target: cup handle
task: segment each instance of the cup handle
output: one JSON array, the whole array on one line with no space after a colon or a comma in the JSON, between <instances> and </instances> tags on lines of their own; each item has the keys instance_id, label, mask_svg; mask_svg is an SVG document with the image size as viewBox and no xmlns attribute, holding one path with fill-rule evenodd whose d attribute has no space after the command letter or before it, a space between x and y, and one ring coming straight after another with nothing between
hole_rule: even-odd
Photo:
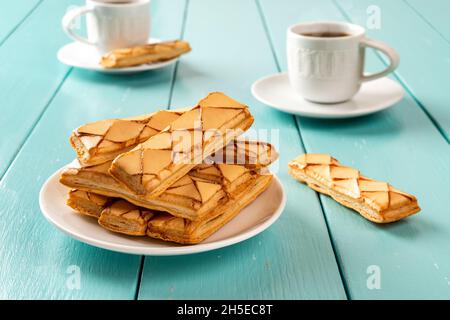
<instances>
[{"instance_id":1,"label":"cup handle","mask_svg":"<svg viewBox=\"0 0 450 320\"><path fill-rule=\"evenodd\" d=\"M361 82L365 82L375 80L385 76L394 71L398 67L400 60L399 54L392 48L386 44L380 41L368 38L363 38L361 41L362 46L367 47L373 48L382 52L387 55L390 60L390 65L384 70L380 72L368 75L362 75Z\"/></svg>"},{"instance_id":2,"label":"cup handle","mask_svg":"<svg viewBox=\"0 0 450 320\"><path fill-rule=\"evenodd\" d=\"M85 38L80 36L74 32L72 23L75 19L84 14L91 13L95 12L93 8L83 7L79 7L70 10L65 14L62 20L62 25L63 29L66 33L69 36L75 40L89 45L96 45L96 43L89 40Z\"/></svg>"}]
</instances>

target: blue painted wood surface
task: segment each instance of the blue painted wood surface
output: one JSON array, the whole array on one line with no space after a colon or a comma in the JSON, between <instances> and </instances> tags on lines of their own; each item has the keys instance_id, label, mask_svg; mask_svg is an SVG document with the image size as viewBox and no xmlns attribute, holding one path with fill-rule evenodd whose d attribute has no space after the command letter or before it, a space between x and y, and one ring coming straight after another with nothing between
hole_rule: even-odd
<instances>
[{"instance_id":1,"label":"blue painted wood surface","mask_svg":"<svg viewBox=\"0 0 450 320\"><path fill-rule=\"evenodd\" d=\"M429 1L417 0L404 0L408 5L430 25L433 29L450 43L450 23L449 19L450 13L450 1L446 0L433 0Z\"/></svg>"},{"instance_id":2,"label":"blue painted wood surface","mask_svg":"<svg viewBox=\"0 0 450 320\"><path fill-rule=\"evenodd\" d=\"M181 59L177 67L131 76L111 76L71 69L56 61L56 50L70 41L61 31L60 20L69 5L82 4L82 0L35 0L31 1L2 1L0 5L0 173L0 259L0 298L47 298L62 299L85 298L161 299L212 298L294 298L307 299L450 298L450 220L448 214L448 191L450 186L448 137L449 121L448 63L450 27L445 21L443 0L369 1L331 0L233 1L180 0L172 1L152 0L152 36L164 39L184 38L192 43L193 51ZM279 221L267 231L251 240L222 250L185 257L141 257L114 253L84 245L60 233L42 218L38 205L38 192L43 182L51 173L75 157L66 140L73 128L88 121L143 113L162 108L191 105L210 90L221 90L249 104L255 117L255 129L267 129L267 139L276 143L281 154L279 162L274 166L288 193L287 207ZM381 7L382 29L369 31L370 36L387 41L401 53L402 63L397 75L410 94L394 108L372 116L352 120L322 121L297 118L271 110L253 98L249 89L252 82L262 76L285 70L285 29L289 24L307 20L350 20L365 25L368 5ZM287 162L305 150L309 152L329 152L346 164L357 166L366 175L387 180L396 186L417 195L423 210L419 215L389 226L376 226L326 197L320 196L286 175ZM370 290L366 282L374 265L381 273L381 289ZM380 58L372 53L368 55L367 69L373 71L385 66ZM67 282L80 270L80 288L71 288ZM254 131L248 134L265 139ZM279 129L278 136L270 129Z\"/></svg>"}]
</instances>

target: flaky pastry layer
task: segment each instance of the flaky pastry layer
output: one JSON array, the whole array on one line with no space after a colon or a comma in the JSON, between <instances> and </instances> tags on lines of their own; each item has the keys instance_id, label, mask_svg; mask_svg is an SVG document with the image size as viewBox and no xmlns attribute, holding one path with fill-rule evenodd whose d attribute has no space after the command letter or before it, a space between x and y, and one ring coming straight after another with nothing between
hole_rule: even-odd
<instances>
[{"instance_id":1,"label":"flaky pastry layer","mask_svg":"<svg viewBox=\"0 0 450 320\"><path fill-rule=\"evenodd\" d=\"M200 220L194 222L189 220L172 216L166 213L157 212L136 206L123 200L110 198L108 200L110 204L105 205L98 220L101 226L111 231L129 235L139 236L146 235L153 238L184 244L195 244L201 242L207 238L236 216L243 208L252 202L264 191L268 188L272 179L272 175L261 175L254 179L233 198L230 198L215 210ZM69 193L69 200L76 204L73 208L76 210L86 210L89 204L84 201L78 202L81 197L72 198L73 194ZM91 192L86 192L86 198L94 196Z\"/></svg>"},{"instance_id":2,"label":"flaky pastry layer","mask_svg":"<svg viewBox=\"0 0 450 320\"><path fill-rule=\"evenodd\" d=\"M61 183L69 187L106 196L125 199L133 204L150 209L168 212L175 216L197 221L223 203L225 196L233 197L253 179L258 175L254 170L247 169L245 166L220 164L216 165L202 165L194 169L167 189L164 193L155 198L148 198L134 194L126 189L107 173L108 163L92 167L79 167L76 161L63 171L60 178Z\"/></svg>"}]
</instances>

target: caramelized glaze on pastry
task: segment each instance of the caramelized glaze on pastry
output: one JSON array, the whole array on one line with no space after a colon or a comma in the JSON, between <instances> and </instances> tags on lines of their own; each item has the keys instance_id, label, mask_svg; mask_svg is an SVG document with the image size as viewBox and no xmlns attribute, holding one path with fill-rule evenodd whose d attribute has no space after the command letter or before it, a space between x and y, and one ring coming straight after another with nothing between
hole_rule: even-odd
<instances>
[{"instance_id":1,"label":"caramelized glaze on pastry","mask_svg":"<svg viewBox=\"0 0 450 320\"><path fill-rule=\"evenodd\" d=\"M171 185L213 153L221 149L236 137L249 128L253 122L253 118L249 112L248 107L228 97L222 93L215 92L202 99L197 106L186 112L173 122L165 129L130 151L119 155L113 162L109 171L111 175L136 194L145 196L149 198L158 196L162 193Z\"/></svg>"},{"instance_id":2,"label":"caramelized glaze on pastry","mask_svg":"<svg viewBox=\"0 0 450 320\"><path fill-rule=\"evenodd\" d=\"M121 119L109 119L86 124L74 130L70 138L70 143L77 153L77 157L81 165L86 166L92 166L113 160L117 155L130 150L140 143L145 141L158 133L164 129L172 122L179 118L185 112L191 108L187 109L167 110L162 110L154 113L133 117Z\"/></svg>"}]
</instances>

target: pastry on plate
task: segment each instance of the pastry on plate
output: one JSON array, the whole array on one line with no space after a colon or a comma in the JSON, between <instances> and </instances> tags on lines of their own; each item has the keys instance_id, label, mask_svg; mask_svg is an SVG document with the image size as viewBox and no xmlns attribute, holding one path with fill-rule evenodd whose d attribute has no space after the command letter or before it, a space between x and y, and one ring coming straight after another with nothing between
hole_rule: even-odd
<instances>
[{"instance_id":1,"label":"pastry on plate","mask_svg":"<svg viewBox=\"0 0 450 320\"><path fill-rule=\"evenodd\" d=\"M221 149L251 126L253 122L253 118L246 106L219 92L213 92L199 102L197 106L186 112L173 122L164 130L137 146L132 150L121 154L115 158L109 171L115 178L136 194L151 198L155 198L161 194L176 181L185 175L197 165L202 163L208 156Z\"/></svg>"},{"instance_id":2,"label":"pastry on plate","mask_svg":"<svg viewBox=\"0 0 450 320\"><path fill-rule=\"evenodd\" d=\"M80 190L72 189L74 190L69 191L69 196L67 201L67 205L71 207L78 212L84 215L98 218L103 210L110 202L111 198L100 194L90 193Z\"/></svg>"},{"instance_id":3,"label":"pastry on plate","mask_svg":"<svg viewBox=\"0 0 450 320\"><path fill-rule=\"evenodd\" d=\"M185 41L175 40L176 41L171 41L152 44L141 45L129 48L117 49L110 52L102 56L100 63L104 68L117 68L130 67L148 63L152 63L165 61L173 59L192 50L191 49L189 43Z\"/></svg>"},{"instance_id":4,"label":"pastry on plate","mask_svg":"<svg viewBox=\"0 0 450 320\"><path fill-rule=\"evenodd\" d=\"M167 241L171 241L184 244L195 244L203 241L240 213L242 209L251 203L263 192L268 188L272 179L272 175L269 174L265 175L259 175L236 196L234 198L230 198L215 210L210 212L209 214L198 221L192 221L171 216L167 214L159 215L149 221L147 229L147 236L154 238L158 238Z\"/></svg>"},{"instance_id":5,"label":"pastry on plate","mask_svg":"<svg viewBox=\"0 0 450 320\"><path fill-rule=\"evenodd\" d=\"M122 153L130 150L140 143L147 140L167 127L172 122L179 118L185 112L191 108L187 109L168 110L164 110L144 115L121 119L109 119L86 124L79 127L73 131L70 139L70 143L77 153L77 157L81 165L86 166L90 166L104 163L112 160L117 156Z\"/></svg>"},{"instance_id":6,"label":"pastry on plate","mask_svg":"<svg viewBox=\"0 0 450 320\"><path fill-rule=\"evenodd\" d=\"M184 113L192 108L181 108L173 110L163 110L149 114L120 119L108 119L86 124L79 127L73 131L69 141L77 154L77 158L82 166L89 167L111 161L120 154L130 150L140 143L147 140L164 129L172 122L179 118ZM236 138L223 149L210 156L211 160L217 163L224 163L245 164L249 167L254 164L254 168L265 166L274 161L278 156L273 147L268 143L240 138Z\"/></svg>"},{"instance_id":7,"label":"pastry on plate","mask_svg":"<svg viewBox=\"0 0 450 320\"><path fill-rule=\"evenodd\" d=\"M137 236L142 236L146 235L147 225L148 221L152 219L157 213L154 211L144 208L138 207L124 200L118 199L103 210L97 222L103 227L111 231L128 235Z\"/></svg>"},{"instance_id":8,"label":"pastry on plate","mask_svg":"<svg viewBox=\"0 0 450 320\"><path fill-rule=\"evenodd\" d=\"M329 155L321 154L303 154L289 163L289 173L296 179L307 184L311 188L319 192L330 196L335 200L345 206L355 210L367 219L376 223L388 223L396 221L421 211L416 198L412 195L396 189L387 183L371 179L361 175L359 171L355 169L341 165L338 161Z\"/></svg>"},{"instance_id":9,"label":"pastry on plate","mask_svg":"<svg viewBox=\"0 0 450 320\"><path fill-rule=\"evenodd\" d=\"M167 213L161 212L157 212L136 206L121 199L108 198L109 204L104 207L98 220L99 224L103 227L111 231L129 235L147 235L150 237L185 244L193 244L201 242L219 229L238 214L242 209L253 201L264 191L268 188L272 179L272 174L266 174L264 175L259 175L243 188L232 198L228 198L224 201L213 211L209 213L200 220L193 221L173 216ZM80 197L74 197L74 193L69 193L69 202L76 205L71 207L80 212L88 210L92 204L85 201L80 201ZM94 193L82 191L76 191L81 193L85 193L87 199L94 198Z\"/></svg>"}]
</instances>

